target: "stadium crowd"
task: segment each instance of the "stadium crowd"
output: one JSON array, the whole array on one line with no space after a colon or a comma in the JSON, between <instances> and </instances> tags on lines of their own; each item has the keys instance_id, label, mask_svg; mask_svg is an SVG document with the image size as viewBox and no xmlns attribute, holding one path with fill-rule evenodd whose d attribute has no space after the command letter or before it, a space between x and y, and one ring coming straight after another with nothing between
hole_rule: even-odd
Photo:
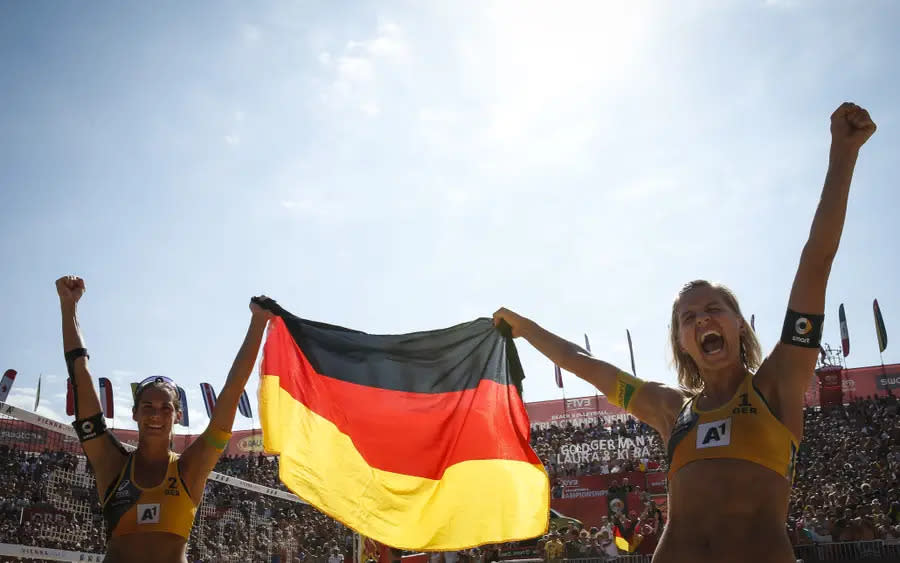
<instances>
[{"instance_id":1,"label":"stadium crowd","mask_svg":"<svg viewBox=\"0 0 900 563\"><path fill-rule=\"evenodd\" d=\"M795 485L793 489L787 526L794 544L883 539L894 540L900 538L900 420L897 397L890 395L886 397L857 399L849 404L824 411L817 408L805 410L805 435L799 451Z\"/></svg>"},{"instance_id":2,"label":"stadium crowd","mask_svg":"<svg viewBox=\"0 0 900 563\"><path fill-rule=\"evenodd\" d=\"M630 416L625 420L611 420L608 424L595 418L577 426L567 422L547 427L532 425L531 444L536 453L541 459L551 478L569 477L637 471L657 471L666 469L665 454L662 446L663 442L658 433L651 427ZM599 440L637 439L639 437L645 438L648 445L649 455L638 457L620 457L610 450L609 454L593 456L590 461L566 461L562 453L566 448Z\"/></svg>"},{"instance_id":3,"label":"stadium crowd","mask_svg":"<svg viewBox=\"0 0 900 563\"><path fill-rule=\"evenodd\" d=\"M866 540L885 540L896 543L900 535L900 417L896 396L854 400L848 405L824 411L817 407L805 410L805 435L798 454L795 484L786 528L795 545ZM309 506L209 481L188 549L190 561L351 561L353 532ZM105 538L99 503L83 459L65 451L49 450L39 454L8 444L0 444L0 542L97 553L103 553ZM554 480L558 477L666 469L662 442L651 428L632 419L605 426L594 422L579 427L568 425L532 429L532 444ZM618 552L614 542L613 523L606 519L598 523L587 523L584 530L566 529L539 539L535 549L546 558L613 558ZM563 447L590 441L655 436L649 443L650 456L572 463L560 462ZM278 480L278 457L250 456L222 457L214 471L281 490L286 489ZM665 524L661 512L644 492L640 511L631 511L618 522L620 529L639 533L644 544L641 552L651 551ZM434 561L493 561L511 545L502 545L438 556Z\"/></svg>"}]
</instances>

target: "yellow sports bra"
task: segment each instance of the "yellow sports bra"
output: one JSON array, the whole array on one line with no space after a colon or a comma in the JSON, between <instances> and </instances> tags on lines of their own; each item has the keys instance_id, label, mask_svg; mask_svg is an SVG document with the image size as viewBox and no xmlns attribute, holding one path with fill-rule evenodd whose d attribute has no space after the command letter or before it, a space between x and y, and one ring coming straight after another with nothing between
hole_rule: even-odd
<instances>
[{"instance_id":1,"label":"yellow sports bra","mask_svg":"<svg viewBox=\"0 0 900 563\"><path fill-rule=\"evenodd\" d=\"M686 402L674 426L668 445L669 476L673 475L682 467L694 461L705 459L726 458L746 460L766 467L785 477L789 482L793 481L796 458L799 442L783 423L774 416L765 399L753 383L753 374L749 374L730 401L717 409L706 411L696 409L696 396Z\"/></svg>"},{"instance_id":2,"label":"yellow sports bra","mask_svg":"<svg viewBox=\"0 0 900 563\"><path fill-rule=\"evenodd\" d=\"M128 459L117 479L106 492L102 506L108 537L116 537L135 533L162 532L173 533L188 540L197 509L180 475L178 467L178 455L170 451L167 472L163 481L153 488L142 488L136 485L134 478L133 455L129 455Z\"/></svg>"}]
</instances>

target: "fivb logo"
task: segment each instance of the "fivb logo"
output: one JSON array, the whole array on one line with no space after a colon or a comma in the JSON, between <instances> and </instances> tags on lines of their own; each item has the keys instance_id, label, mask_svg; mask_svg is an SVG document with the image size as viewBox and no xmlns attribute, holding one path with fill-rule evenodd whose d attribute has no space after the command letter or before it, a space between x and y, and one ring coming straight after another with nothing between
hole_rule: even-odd
<instances>
[{"instance_id":1,"label":"fivb logo","mask_svg":"<svg viewBox=\"0 0 900 563\"><path fill-rule=\"evenodd\" d=\"M591 398L581 398L579 399L567 399L566 402L567 409L578 409L589 408L591 405Z\"/></svg>"},{"instance_id":2,"label":"fivb logo","mask_svg":"<svg viewBox=\"0 0 900 563\"><path fill-rule=\"evenodd\" d=\"M137 510L138 524L159 524L159 518L160 506L157 502L152 504L137 504Z\"/></svg>"},{"instance_id":3,"label":"fivb logo","mask_svg":"<svg viewBox=\"0 0 900 563\"><path fill-rule=\"evenodd\" d=\"M697 427L696 449L724 446L730 445L730 439L732 420L729 416L729 418L701 424Z\"/></svg>"}]
</instances>

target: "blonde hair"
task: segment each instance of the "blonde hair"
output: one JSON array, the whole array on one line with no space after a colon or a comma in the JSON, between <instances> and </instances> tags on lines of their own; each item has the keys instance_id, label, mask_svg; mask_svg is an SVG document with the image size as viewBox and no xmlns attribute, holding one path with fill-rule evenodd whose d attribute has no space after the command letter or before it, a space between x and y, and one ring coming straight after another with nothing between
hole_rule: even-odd
<instances>
[{"instance_id":1,"label":"blonde hair","mask_svg":"<svg viewBox=\"0 0 900 563\"><path fill-rule=\"evenodd\" d=\"M678 312L678 306L682 297L687 293L697 288L710 288L718 292L728 307L740 317L743 322L744 326L740 336L740 359L746 369L754 373L762 361L761 347L753 329L746 320L741 312L736 296L729 288L721 284L702 280L693 280L682 287L673 303L670 330L670 343L672 355L672 365L676 368L678 382L683 391L690 395L697 395L703 390L704 384L699 374L699 369L691 357L681 349L679 341L680 323Z\"/></svg>"}]
</instances>

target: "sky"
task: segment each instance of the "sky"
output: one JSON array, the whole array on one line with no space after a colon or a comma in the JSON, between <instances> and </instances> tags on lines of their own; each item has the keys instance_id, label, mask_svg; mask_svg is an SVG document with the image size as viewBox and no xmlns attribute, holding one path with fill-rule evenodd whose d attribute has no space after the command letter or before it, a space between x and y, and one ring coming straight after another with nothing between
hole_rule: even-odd
<instances>
[{"instance_id":1,"label":"sky","mask_svg":"<svg viewBox=\"0 0 900 563\"><path fill-rule=\"evenodd\" d=\"M249 323L249 297L266 293L298 316L374 333L403 333L447 327L509 307L575 343L588 333L594 355L629 369L626 328L632 333L638 377L675 384L666 342L672 300L683 283L700 278L723 282L735 291L746 315L755 314L758 335L767 353L778 340L795 269L817 204L827 164L830 113L843 101L854 101L869 110L879 129L862 150L852 186L843 238L828 287L824 341L840 347L837 307L845 303L851 340L850 367L879 364L871 300L878 298L890 337L884 363L900 362L900 293L898 285L896 154L900 154L899 4L886 0L858 3L768 0L561 2L460 0L455 2L160 2L152 4L0 2L0 367L20 372L8 402L31 411L39 374L43 381L38 414L65 421L65 373L55 279L71 273L87 281L78 314L95 378L110 377L116 394L115 428L131 428L129 383L157 373L174 378L187 390L192 433L207 424L198 385L205 380L220 390ZM550 362L519 338L526 402L560 398ZM593 395L593 387L564 372L566 397ZM257 370L247 385L256 418ZM238 415L235 430L259 425Z\"/></svg>"}]
</instances>

